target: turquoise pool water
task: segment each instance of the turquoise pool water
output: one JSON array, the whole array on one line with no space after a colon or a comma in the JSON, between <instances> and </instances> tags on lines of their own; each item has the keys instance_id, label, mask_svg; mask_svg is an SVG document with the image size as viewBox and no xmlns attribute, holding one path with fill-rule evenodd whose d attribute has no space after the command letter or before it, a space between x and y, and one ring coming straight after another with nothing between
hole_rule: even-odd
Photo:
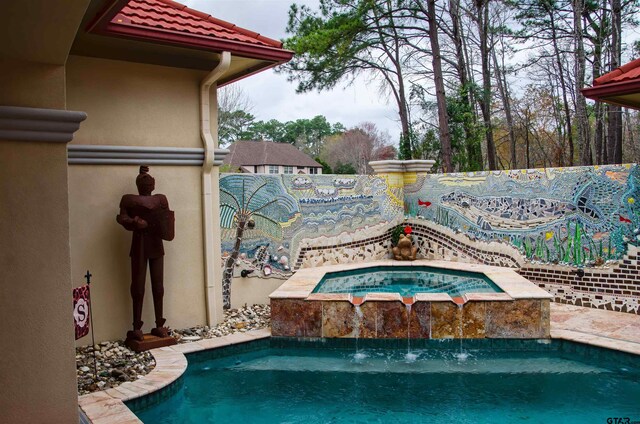
<instances>
[{"instance_id":1,"label":"turquoise pool water","mask_svg":"<svg viewBox=\"0 0 640 424\"><path fill-rule=\"evenodd\" d=\"M386 266L327 273L313 291L315 293L350 293L356 296L363 296L369 293L399 293L404 297L412 296L417 293L446 293L453 297L459 297L467 293L489 293L502 292L502 290L483 274L478 273L438 269L422 266Z\"/></svg>"},{"instance_id":2,"label":"turquoise pool water","mask_svg":"<svg viewBox=\"0 0 640 424\"><path fill-rule=\"evenodd\" d=\"M607 356L589 359L579 352L566 352L543 345L547 351L503 351L464 349L415 349L407 356L407 349L349 349L281 348L268 347L253 351L212 359L200 356L189 356L189 368L169 397L151 407L135 401L129 404L144 423L305 423L606 423L608 417L630 417L631 422L640 419L640 370L634 365Z\"/></svg>"}]
</instances>

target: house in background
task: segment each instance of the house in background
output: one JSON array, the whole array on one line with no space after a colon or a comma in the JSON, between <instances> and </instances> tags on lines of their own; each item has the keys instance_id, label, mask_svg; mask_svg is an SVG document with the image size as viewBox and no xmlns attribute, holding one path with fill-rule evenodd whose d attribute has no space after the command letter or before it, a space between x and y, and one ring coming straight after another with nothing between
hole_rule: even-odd
<instances>
[{"instance_id":1,"label":"house in background","mask_svg":"<svg viewBox=\"0 0 640 424\"><path fill-rule=\"evenodd\" d=\"M322 165L317 162L291 144L266 141L237 141L229 147L230 153L225 157L224 162L232 167L240 168L241 172L250 173L275 174L322 174Z\"/></svg>"}]
</instances>

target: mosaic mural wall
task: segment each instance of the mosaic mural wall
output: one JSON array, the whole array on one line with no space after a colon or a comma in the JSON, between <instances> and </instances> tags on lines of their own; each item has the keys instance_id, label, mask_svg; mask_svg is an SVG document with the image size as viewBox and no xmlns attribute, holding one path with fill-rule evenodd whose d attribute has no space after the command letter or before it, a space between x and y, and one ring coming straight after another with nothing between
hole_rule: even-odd
<instances>
[{"instance_id":1,"label":"mosaic mural wall","mask_svg":"<svg viewBox=\"0 0 640 424\"><path fill-rule=\"evenodd\" d=\"M436 223L466 235L473 240L488 241L500 241L519 249L528 261L577 266L602 265L605 261L621 259L626 252L628 242L639 241L640 213L636 200L640 200L638 184L640 175L637 165L613 165L607 166L562 168L425 175L419 177L416 183L405 187L405 208L407 216Z\"/></svg>"},{"instance_id":2,"label":"mosaic mural wall","mask_svg":"<svg viewBox=\"0 0 640 424\"><path fill-rule=\"evenodd\" d=\"M236 276L244 270L251 272L251 276L266 276L285 278L299 265L298 258L311 247L324 246L331 247L340 243L356 243L374 234L379 235L403 220L404 215L402 187L393 187L385 177L373 176L313 175L275 175L223 174L220 179L220 199L223 259L231 252L237 239L237 220L239 212L250 213L253 224L243 230ZM325 258L315 254L313 265L320 265L324 262L358 260L357 255L352 258ZM387 246L379 249L378 256L388 254Z\"/></svg>"},{"instance_id":3,"label":"mosaic mural wall","mask_svg":"<svg viewBox=\"0 0 640 424\"><path fill-rule=\"evenodd\" d=\"M286 175L224 174L220 181L223 260L230 253L237 241L237 219L240 211L251 214L252 226L247 226L241 234L240 255L235 271L237 277L244 271L253 276L285 279L296 269L333 264L375 260L389 257L393 227L399 224L412 226L419 257L488 264L513 268L551 293L558 302L640 314L640 258L634 246L640 244L639 170L637 165L613 165L606 166L422 175L408 181L388 176ZM584 275L579 275L576 268L584 268Z\"/></svg>"}]
</instances>

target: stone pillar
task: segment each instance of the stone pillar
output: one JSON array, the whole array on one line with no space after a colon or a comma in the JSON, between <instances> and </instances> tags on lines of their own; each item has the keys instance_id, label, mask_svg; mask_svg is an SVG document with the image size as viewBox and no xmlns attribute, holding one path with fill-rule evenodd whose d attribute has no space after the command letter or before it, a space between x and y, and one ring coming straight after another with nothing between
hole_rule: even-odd
<instances>
[{"instance_id":1,"label":"stone pillar","mask_svg":"<svg viewBox=\"0 0 640 424\"><path fill-rule=\"evenodd\" d=\"M390 188L402 191L400 195L403 201L403 194L404 186L415 183L419 174L427 174L430 170L435 162L434 160L385 160L383 161L373 161L368 163L373 169L375 174L387 179Z\"/></svg>"}]
</instances>

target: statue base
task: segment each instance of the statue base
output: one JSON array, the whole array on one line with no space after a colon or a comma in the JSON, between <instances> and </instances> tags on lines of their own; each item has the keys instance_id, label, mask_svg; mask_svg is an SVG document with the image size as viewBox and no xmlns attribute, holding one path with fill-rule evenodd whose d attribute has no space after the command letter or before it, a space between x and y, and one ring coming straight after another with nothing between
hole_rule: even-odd
<instances>
[{"instance_id":1,"label":"statue base","mask_svg":"<svg viewBox=\"0 0 640 424\"><path fill-rule=\"evenodd\" d=\"M176 339L170 336L168 337L158 337L148 333L149 334L144 334L144 337L142 341L134 339L125 339L125 345L135 352L141 352L153 349L177 344Z\"/></svg>"}]
</instances>

